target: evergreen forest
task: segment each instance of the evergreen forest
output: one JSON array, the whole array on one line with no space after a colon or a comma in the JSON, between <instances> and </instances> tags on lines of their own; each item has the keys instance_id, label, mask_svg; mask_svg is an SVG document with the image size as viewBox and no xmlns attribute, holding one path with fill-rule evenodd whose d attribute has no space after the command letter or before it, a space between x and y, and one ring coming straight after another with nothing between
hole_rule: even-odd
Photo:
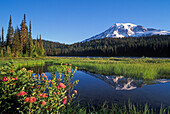
<instances>
[{"instance_id":1,"label":"evergreen forest","mask_svg":"<svg viewBox=\"0 0 170 114\"><path fill-rule=\"evenodd\" d=\"M137 37L119 38L111 38L97 39L86 42L82 42L76 43L70 45L64 44L48 41L42 40L46 54L50 56L96 56L125 56L144 57L142 56L149 57L170 57L170 36L168 35L154 35L156 36L141 37Z\"/></svg>"},{"instance_id":2,"label":"evergreen forest","mask_svg":"<svg viewBox=\"0 0 170 114\"><path fill-rule=\"evenodd\" d=\"M43 44L41 40L41 35L39 36L39 40L37 35L37 39L34 44L33 42L31 28L31 20L29 24L29 29L26 23L26 16L24 13L24 18L21 23L19 28L18 26L14 29L12 25L12 19L10 15L10 18L7 32L6 39L5 41L4 36L4 29L2 26L2 32L0 38L0 56L3 57L36 57L43 56L45 55L45 51L43 47Z\"/></svg>"}]
</instances>

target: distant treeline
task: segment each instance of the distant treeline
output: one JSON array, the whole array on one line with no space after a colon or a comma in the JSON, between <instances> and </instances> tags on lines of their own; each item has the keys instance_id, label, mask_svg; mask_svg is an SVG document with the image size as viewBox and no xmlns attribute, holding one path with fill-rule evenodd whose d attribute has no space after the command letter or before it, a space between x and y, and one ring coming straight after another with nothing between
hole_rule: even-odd
<instances>
[{"instance_id":1,"label":"distant treeline","mask_svg":"<svg viewBox=\"0 0 170 114\"><path fill-rule=\"evenodd\" d=\"M170 35L166 36L162 35L154 35L156 36L142 37L133 38L135 37L119 38L108 38L92 40L88 42L80 43L76 43L69 45L48 41L42 40L43 44L45 50L47 55L52 56L136 56L143 57L141 56L152 57L170 57Z\"/></svg>"}]
</instances>

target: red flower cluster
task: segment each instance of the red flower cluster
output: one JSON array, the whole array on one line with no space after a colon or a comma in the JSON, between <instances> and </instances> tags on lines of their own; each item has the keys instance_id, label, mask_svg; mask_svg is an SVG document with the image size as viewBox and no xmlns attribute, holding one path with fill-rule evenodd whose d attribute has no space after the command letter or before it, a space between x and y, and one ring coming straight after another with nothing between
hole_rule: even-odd
<instances>
[{"instance_id":1,"label":"red flower cluster","mask_svg":"<svg viewBox=\"0 0 170 114\"><path fill-rule=\"evenodd\" d=\"M43 93L38 95L41 97L46 98L49 96L45 93Z\"/></svg>"},{"instance_id":2,"label":"red flower cluster","mask_svg":"<svg viewBox=\"0 0 170 114\"><path fill-rule=\"evenodd\" d=\"M20 96L27 95L27 93L23 91L22 91L18 93L17 92L17 96Z\"/></svg>"},{"instance_id":3,"label":"red flower cluster","mask_svg":"<svg viewBox=\"0 0 170 114\"><path fill-rule=\"evenodd\" d=\"M77 90L72 91L77 94Z\"/></svg>"},{"instance_id":4,"label":"red flower cluster","mask_svg":"<svg viewBox=\"0 0 170 114\"><path fill-rule=\"evenodd\" d=\"M28 72L32 73L33 71L32 70L28 70Z\"/></svg>"},{"instance_id":5,"label":"red flower cluster","mask_svg":"<svg viewBox=\"0 0 170 114\"><path fill-rule=\"evenodd\" d=\"M4 82L7 81L7 77L3 77L2 81Z\"/></svg>"},{"instance_id":6,"label":"red flower cluster","mask_svg":"<svg viewBox=\"0 0 170 114\"><path fill-rule=\"evenodd\" d=\"M61 93L57 92L58 93L55 92L52 94L57 95L58 94L59 95Z\"/></svg>"},{"instance_id":7,"label":"red flower cluster","mask_svg":"<svg viewBox=\"0 0 170 114\"><path fill-rule=\"evenodd\" d=\"M62 84L64 83L59 83L59 86L58 84L57 89L64 88L66 88L66 85Z\"/></svg>"},{"instance_id":8,"label":"red flower cluster","mask_svg":"<svg viewBox=\"0 0 170 114\"><path fill-rule=\"evenodd\" d=\"M31 103L36 102L36 98L34 97L29 97L25 98L24 102L30 102Z\"/></svg>"},{"instance_id":9,"label":"red flower cluster","mask_svg":"<svg viewBox=\"0 0 170 114\"><path fill-rule=\"evenodd\" d=\"M67 102L66 98L64 98L63 102L62 100L63 104L64 104L68 103Z\"/></svg>"},{"instance_id":10,"label":"red flower cluster","mask_svg":"<svg viewBox=\"0 0 170 114\"><path fill-rule=\"evenodd\" d=\"M42 101L41 104L44 105L47 103L44 101Z\"/></svg>"},{"instance_id":11,"label":"red flower cluster","mask_svg":"<svg viewBox=\"0 0 170 114\"><path fill-rule=\"evenodd\" d=\"M11 79L13 80L17 80L17 77L13 78Z\"/></svg>"}]
</instances>

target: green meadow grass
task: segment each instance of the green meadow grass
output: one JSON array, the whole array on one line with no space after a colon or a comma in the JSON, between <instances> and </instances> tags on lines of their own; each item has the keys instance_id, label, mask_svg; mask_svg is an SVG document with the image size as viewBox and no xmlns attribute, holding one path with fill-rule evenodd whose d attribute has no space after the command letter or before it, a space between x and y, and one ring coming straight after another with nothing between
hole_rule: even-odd
<instances>
[{"instance_id":1,"label":"green meadow grass","mask_svg":"<svg viewBox=\"0 0 170 114\"><path fill-rule=\"evenodd\" d=\"M121 75L129 77L137 77L145 79L167 78L170 78L170 59L161 59L141 58L136 59L126 58L116 58L112 57L108 58L89 58L69 57L42 57L40 58L13 58L16 65L19 66L32 66L44 64L43 65L47 62L51 61L55 64L56 62L57 64L64 63L70 63L74 66L76 66L80 69L78 70L84 70L95 73L99 74L108 75ZM5 62L8 62L11 58L0 58L1 63L0 64L1 67Z\"/></svg>"},{"instance_id":2,"label":"green meadow grass","mask_svg":"<svg viewBox=\"0 0 170 114\"><path fill-rule=\"evenodd\" d=\"M82 70L86 70L92 72L100 74L109 75L121 75L129 77L137 77L145 79L149 79L164 78L170 78L170 60L166 59L155 59L145 58L139 59L121 58L62 58L54 62L58 63L62 62L74 64L72 65L77 67Z\"/></svg>"},{"instance_id":3,"label":"green meadow grass","mask_svg":"<svg viewBox=\"0 0 170 114\"><path fill-rule=\"evenodd\" d=\"M160 108L157 109L153 108L150 106L146 104L144 105L146 106L136 105L135 105L130 102L129 101L127 105L119 106L115 104L110 105L112 106L106 104L105 102L103 105L104 106L93 106L89 104L89 105L85 107L86 106L82 106L78 104L79 105L72 105L68 106L66 110L63 111L63 113L68 114L169 114L170 110L170 108L168 107L166 108L161 105Z\"/></svg>"}]
</instances>

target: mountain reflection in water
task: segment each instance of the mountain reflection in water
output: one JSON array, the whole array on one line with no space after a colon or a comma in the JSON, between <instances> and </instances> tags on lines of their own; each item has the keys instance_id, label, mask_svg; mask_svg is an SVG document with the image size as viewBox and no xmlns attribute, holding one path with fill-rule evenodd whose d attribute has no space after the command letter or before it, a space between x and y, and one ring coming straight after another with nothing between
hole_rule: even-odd
<instances>
[{"instance_id":1,"label":"mountain reflection in water","mask_svg":"<svg viewBox=\"0 0 170 114\"><path fill-rule=\"evenodd\" d=\"M130 78L122 76L106 76L98 74L94 74L89 72L84 72L90 75L103 81L108 84L112 87L116 89L114 90L132 90L134 89L143 87L145 85L149 85L161 83L165 83L170 82L170 80L166 79L149 80L148 81L140 79Z\"/></svg>"}]
</instances>

